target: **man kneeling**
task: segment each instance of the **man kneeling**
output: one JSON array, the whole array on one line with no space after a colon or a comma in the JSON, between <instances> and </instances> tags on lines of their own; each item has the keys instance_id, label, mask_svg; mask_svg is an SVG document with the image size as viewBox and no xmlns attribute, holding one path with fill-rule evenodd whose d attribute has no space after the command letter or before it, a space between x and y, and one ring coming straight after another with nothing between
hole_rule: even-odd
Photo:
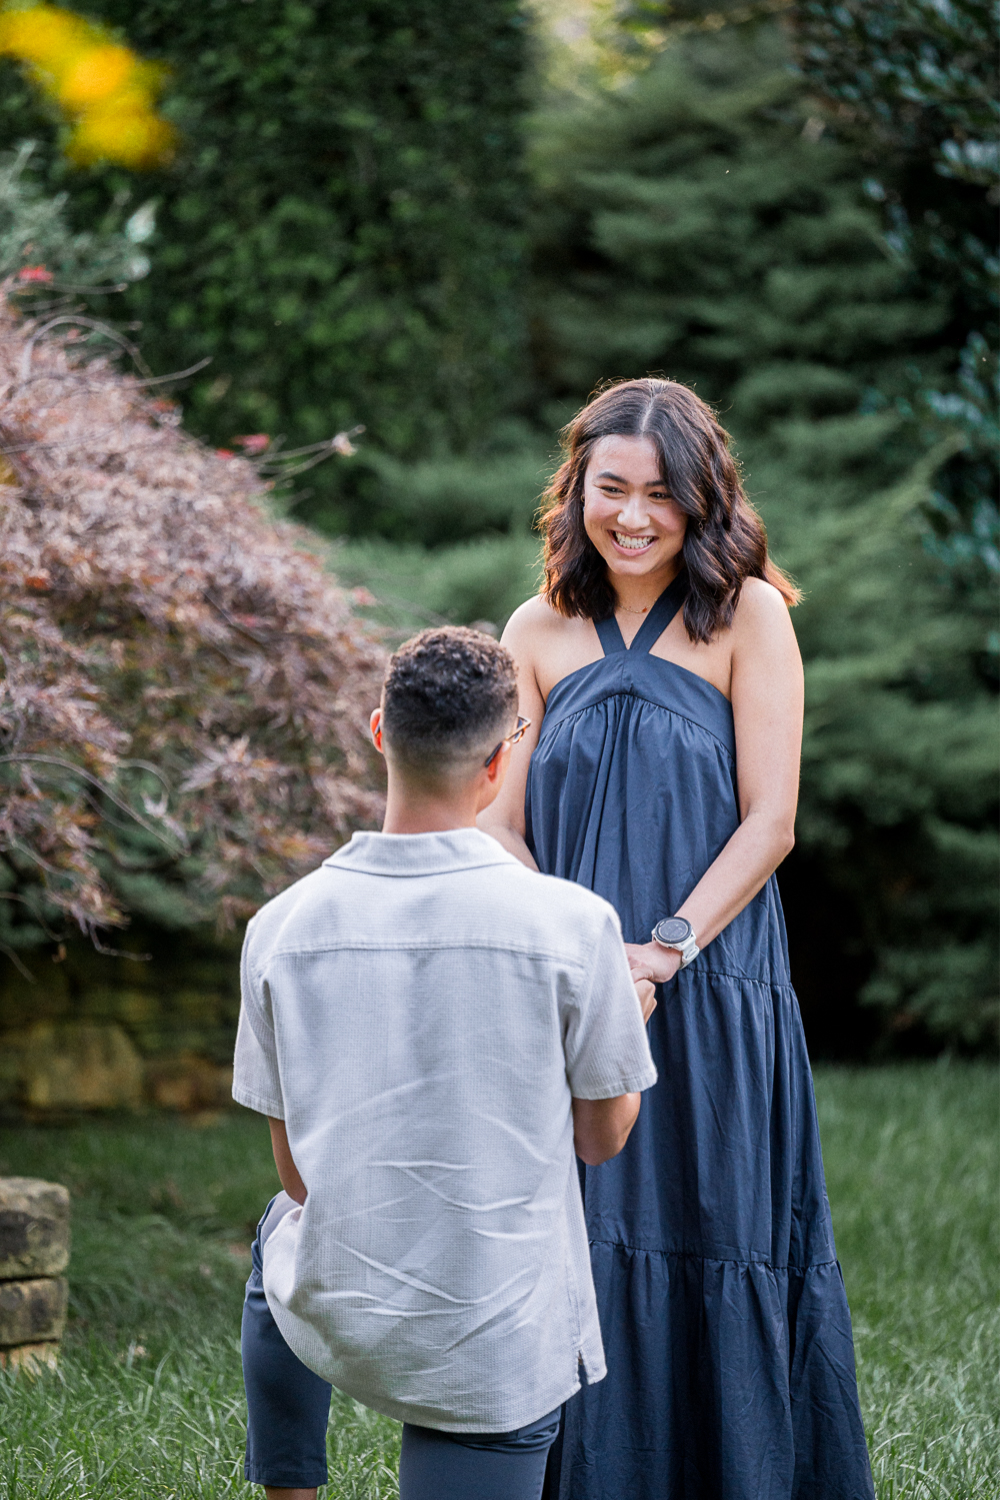
<instances>
[{"instance_id":1,"label":"man kneeling","mask_svg":"<svg viewBox=\"0 0 1000 1500\"><path fill-rule=\"evenodd\" d=\"M393 656L371 732L389 767L384 832L361 834L259 912L246 932L233 1095L268 1118L283 1192L269 1205L258 1231L243 1318L243 1363L249 1411L246 1476L274 1495L307 1500L327 1478L325 1453L331 1382L362 1403L403 1422L400 1500L537 1500L563 1402L606 1374L574 1153L594 1165L620 1152L655 1073L614 910L585 888L530 871L474 825L500 789L520 724L513 661L500 644L466 629L424 631Z\"/></svg>"}]
</instances>

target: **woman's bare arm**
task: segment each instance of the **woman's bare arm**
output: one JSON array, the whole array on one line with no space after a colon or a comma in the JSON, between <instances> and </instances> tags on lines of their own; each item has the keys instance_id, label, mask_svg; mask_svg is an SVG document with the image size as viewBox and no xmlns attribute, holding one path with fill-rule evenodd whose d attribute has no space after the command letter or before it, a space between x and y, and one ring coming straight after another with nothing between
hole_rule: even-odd
<instances>
[{"instance_id":1,"label":"woman's bare arm","mask_svg":"<svg viewBox=\"0 0 1000 1500\"><path fill-rule=\"evenodd\" d=\"M793 846L803 714L803 675L801 661L787 608L777 591L758 580L749 580L744 586L733 627L732 688L741 824L675 914L690 920L702 949L721 932L757 893ZM678 971L680 955L651 943L627 945L634 976L664 982Z\"/></svg>"},{"instance_id":2,"label":"woman's bare arm","mask_svg":"<svg viewBox=\"0 0 1000 1500\"><path fill-rule=\"evenodd\" d=\"M502 642L511 653L517 666L519 714L531 720L531 726L521 741L513 747L505 782L497 798L478 818L478 826L531 869L537 869L537 865L526 844L524 806L529 764L539 736L545 705L536 677L534 663L532 617L539 614L539 601L531 600L513 615L503 633Z\"/></svg>"}]
</instances>

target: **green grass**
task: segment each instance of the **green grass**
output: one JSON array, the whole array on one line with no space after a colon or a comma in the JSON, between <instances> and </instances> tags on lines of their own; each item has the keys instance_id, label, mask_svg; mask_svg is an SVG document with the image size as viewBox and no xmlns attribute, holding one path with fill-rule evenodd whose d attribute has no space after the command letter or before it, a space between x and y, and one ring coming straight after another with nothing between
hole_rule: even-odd
<instances>
[{"instance_id":1,"label":"green grass","mask_svg":"<svg viewBox=\"0 0 1000 1500\"><path fill-rule=\"evenodd\" d=\"M862 1403L879 1500L994 1500L1000 1492L1000 1442L996 1374L998 1339L998 1093L996 1071L983 1066L912 1065L852 1071L816 1070L819 1116L837 1244L852 1309Z\"/></svg>"},{"instance_id":2,"label":"green grass","mask_svg":"<svg viewBox=\"0 0 1000 1500\"><path fill-rule=\"evenodd\" d=\"M254 1222L276 1186L264 1122L242 1112L202 1127L155 1119L0 1131L0 1173L44 1176L66 1182L73 1192L74 1234L71 1315L59 1372L30 1379L0 1375L0 1500L211 1500L254 1493L242 1480L243 1409L238 1346L239 1312ZM992 1500L1000 1490L994 1366L997 1335L997 1088L989 1068L951 1064L817 1072L817 1088L834 1222L854 1317L863 1405L880 1500ZM385 1500L396 1495L397 1426L339 1397L330 1430L331 1500Z\"/></svg>"}]
</instances>

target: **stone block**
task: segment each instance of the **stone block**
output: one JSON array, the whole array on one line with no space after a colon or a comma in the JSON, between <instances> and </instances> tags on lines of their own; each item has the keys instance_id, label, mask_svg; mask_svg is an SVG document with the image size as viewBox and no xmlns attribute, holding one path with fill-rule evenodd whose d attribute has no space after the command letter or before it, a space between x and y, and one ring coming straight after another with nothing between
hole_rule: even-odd
<instances>
[{"instance_id":1,"label":"stone block","mask_svg":"<svg viewBox=\"0 0 1000 1500\"><path fill-rule=\"evenodd\" d=\"M139 1107L142 1097L142 1061L125 1032L118 1025L87 1022L54 1023L41 1022L22 1033L4 1036L4 1047L10 1059L16 1059L17 1079L16 1100L31 1112Z\"/></svg>"},{"instance_id":2,"label":"stone block","mask_svg":"<svg viewBox=\"0 0 1000 1500\"><path fill-rule=\"evenodd\" d=\"M41 1342L8 1348L0 1348L0 1368L15 1371L19 1370L28 1375L35 1375L45 1368L54 1369L58 1368L58 1355L59 1345L54 1342Z\"/></svg>"},{"instance_id":3,"label":"stone block","mask_svg":"<svg viewBox=\"0 0 1000 1500\"><path fill-rule=\"evenodd\" d=\"M67 1267L70 1251L70 1206L68 1190L62 1185L32 1178L16 1177L0 1177L0 1281L59 1275Z\"/></svg>"},{"instance_id":4,"label":"stone block","mask_svg":"<svg viewBox=\"0 0 1000 1500\"><path fill-rule=\"evenodd\" d=\"M57 1340L61 1337L65 1321L68 1298L68 1284L64 1278L51 1278L0 1282L0 1346L22 1345Z\"/></svg>"},{"instance_id":5,"label":"stone block","mask_svg":"<svg viewBox=\"0 0 1000 1500\"><path fill-rule=\"evenodd\" d=\"M148 1100L159 1108L189 1113L230 1107L233 1072L232 1067L219 1065L202 1056L189 1052L148 1060L146 1064L146 1091Z\"/></svg>"}]
</instances>

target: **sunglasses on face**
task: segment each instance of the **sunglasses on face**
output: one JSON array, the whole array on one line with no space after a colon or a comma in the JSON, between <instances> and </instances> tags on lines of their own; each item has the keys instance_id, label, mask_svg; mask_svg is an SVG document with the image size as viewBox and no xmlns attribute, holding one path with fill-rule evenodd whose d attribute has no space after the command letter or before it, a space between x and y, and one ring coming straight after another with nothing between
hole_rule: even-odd
<instances>
[{"instance_id":1,"label":"sunglasses on face","mask_svg":"<svg viewBox=\"0 0 1000 1500\"><path fill-rule=\"evenodd\" d=\"M491 752L484 762L484 767L488 768L499 753L505 744L516 745L523 737L526 731L530 727L532 720L518 716L516 727L510 734L502 739Z\"/></svg>"}]
</instances>

